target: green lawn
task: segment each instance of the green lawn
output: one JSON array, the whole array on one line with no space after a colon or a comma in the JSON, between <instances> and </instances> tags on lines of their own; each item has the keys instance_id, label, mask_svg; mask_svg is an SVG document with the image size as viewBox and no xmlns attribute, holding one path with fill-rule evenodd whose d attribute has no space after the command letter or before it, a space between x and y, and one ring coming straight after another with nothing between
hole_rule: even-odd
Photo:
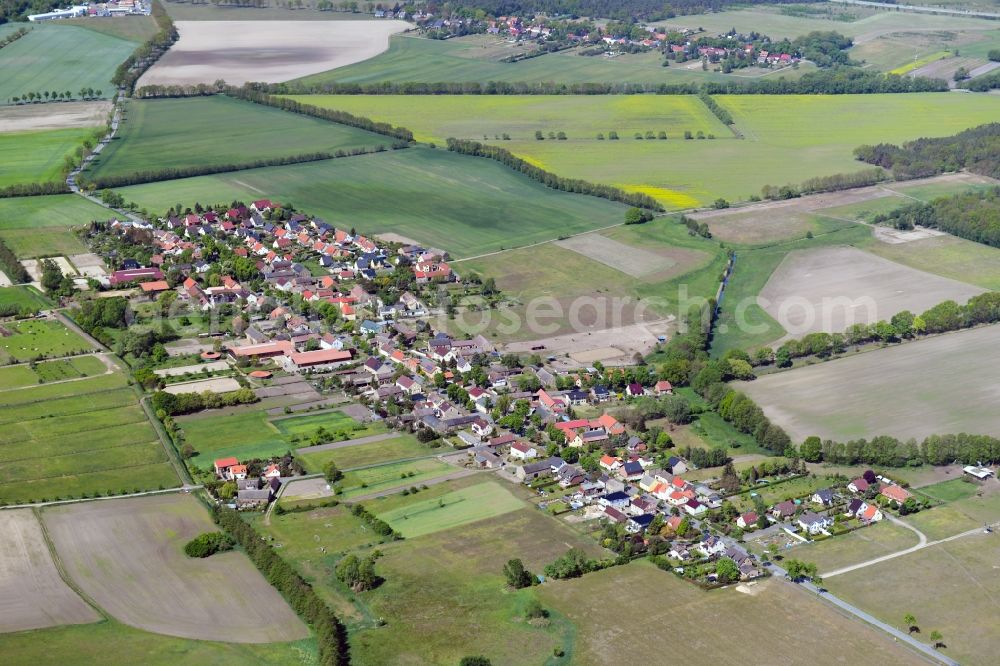
<instances>
[{"instance_id":1,"label":"green lawn","mask_svg":"<svg viewBox=\"0 0 1000 666\"><path fill-rule=\"evenodd\" d=\"M406 538L417 537L508 513L525 507L524 502L517 498L498 482L486 482L454 491L438 498L424 499L418 494L414 503L389 511L377 513L378 517L387 522Z\"/></svg>"},{"instance_id":2,"label":"green lawn","mask_svg":"<svg viewBox=\"0 0 1000 666\"><path fill-rule=\"evenodd\" d=\"M715 100L731 112L744 139L737 140L694 99L674 96L568 96L535 99L512 96L455 96L405 97L362 96L319 99L354 112L403 125L424 138L454 136L482 140L484 136L534 164L561 175L606 183L648 193L670 208L680 209L712 203L717 197L744 201L764 186L797 183L811 177L858 171L864 167L853 158L853 149L863 143L900 142L926 136L944 136L995 119L1000 113L1000 97L985 95L953 95L932 93L897 95L718 95ZM634 130L667 131L668 140L634 140ZM568 140L534 140L534 130L567 132ZM683 130L713 132L716 140L683 140ZM619 131L619 141L597 140L596 132ZM543 121L522 121L519 110L538 115ZM496 134L510 133L511 141L495 140Z\"/></svg>"},{"instance_id":3,"label":"green lawn","mask_svg":"<svg viewBox=\"0 0 1000 666\"><path fill-rule=\"evenodd\" d=\"M391 144L391 138L327 121L223 96L130 101L119 136L95 159L88 173L92 176L118 176L145 170L240 164L260 159L291 156L308 153L345 151Z\"/></svg>"},{"instance_id":4,"label":"green lawn","mask_svg":"<svg viewBox=\"0 0 1000 666\"><path fill-rule=\"evenodd\" d=\"M19 361L28 361L32 359L58 357L93 350L89 343L56 320L24 320L5 322L2 326L5 332L0 339L0 361L7 362L10 358Z\"/></svg>"},{"instance_id":5,"label":"green lawn","mask_svg":"<svg viewBox=\"0 0 1000 666\"><path fill-rule=\"evenodd\" d=\"M4 287L0 288L0 307L13 305L19 308L33 310L43 309L51 306L51 302L39 292L30 287L24 286L17 286L15 287Z\"/></svg>"},{"instance_id":6,"label":"green lawn","mask_svg":"<svg viewBox=\"0 0 1000 666\"><path fill-rule=\"evenodd\" d=\"M395 232L463 256L527 244L622 222L626 208L599 198L554 191L491 160L457 155L441 149L417 148L325 162L259 169L120 188L119 192L152 211L165 211L177 202L228 203L234 199L251 200L265 196L320 216L329 223L355 227L363 233Z\"/></svg>"},{"instance_id":7,"label":"green lawn","mask_svg":"<svg viewBox=\"0 0 1000 666\"><path fill-rule=\"evenodd\" d=\"M85 139L93 135L94 130L85 128L6 133L0 133L0 151L5 156L0 165L0 187L17 184L57 182L63 178L64 158L72 154L77 147L81 145Z\"/></svg>"},{"instance_id":8,"label":"green lawn","mask_svg":"<svg viewBox=\"0 0 1000 666\"><path fill-rule=\"evenodd\" d=\"M796 545L794 549L786 553L785 557L816 563L820 573L851 565L914 546L919 540L912 530L898 526L885 519L868 527L858 529L850 533L808 544Z\"/></svg>"},{"instance_id":9,"label":"green lawn","mask_svg":"<svg viewBox=\"0 0 1000 666\"><path fill-rule=\"evenodd\" d=\"M980 491L980 487L974 482L963 478L959 478L921 487L918 492L940 502L949 502L972 497Z\"/></svg>"},{"instance_id":10,"label":"green lawn","mask_svg":"<svg viewBox=\"0 0 1000 666\"><path fill-rule=\"evenodd\" d=\"M944 235L898 244L883 243L873 239L863 247L868 251L890 260L921 270L993 290L1000 290L1000 249L949 235Z\"/></svg>"},{"instance_id":11,"label":"green lawn","mask_svg":"<svg viewBox=\"0 0 1000 666\"><path fill-rule=\"evenodd\" d=\"M1000 511L1000 493L993 492L959 498L944 505L905 517L908 522L926 534L929 540L942 539L963 532L980 528L985 524L997 522ZM954 489L944 491L948 495L956 495Z\"/></svg>"},{"instance_id":12,"label":"green lawn","mask_svg":"<svg viewBox=\"0 0 1000 666\"><path fill-rule=\"evenodd\" d=\"M134 42L75 26L59 25L53 23L33 24L31 32L0 51L0 104L9 104L12 97L25 95L30 92L71 91L75 97L83 86L102 91L102 97L110 98L115 91L111 78L119 63L123 62L138 45Z\"/></svg>"},{"instance_id":13,"label":"green lawn","mask_svg":"<svg viewBox=\"0 0 1000 666\"><path fill-rule=\"evenodd\" d=\"M343 479L337 482L337 486L341 488L341 496L347 499L387 490L407 488L454 471L456 468L435 458L386 464L345 473Z\"/></svg>"},{"instance_id":14,"label":"green lawn","mask_svg":"<svg viewBox=\"0 0 1000 666\"><path fill-rule=\"evenodd\" d=\"M432 455L434 450L416 440L413 436L401 434L393 438L371 443L305 454L301 456L306 467L312 471L322 471L323 466L331 460L341 469L346 469L389 462L404 459Z\"/></svg>"},{"instance_id":15,"label":"green lawn","mask_svg":"<svg viewBox=\"0 0 1000 666\"><path fill-rule=\"evenodd\" d=\"M328 432L332 441L342 438L353 438L374 434L374 428L362 426L349 417L338 411L294 417L283 417L271 420L263 409L219 414L211 412L191 417L180 418L178 422L183 429L185 442L191 444L200 455L193 460L198 467L209 468L215 458L234 456L243 459L281 455L287 451L312 444L308 441L321 426Z\"/></svg>"},{"instance_id":16,"label":"green lawn","mask_svg":"<svg viewBox=\"0 0 1000 666\"><path fill-rule=\"evenodd\" d=\"M29 364L23 364L0 368L0 390L14 388L18 388L62 380L73 379L102 374L106 371L106 367L100 359L93 356L81 356L76 358L55 360L38 363L33 370Z\"/></svg>"},{"instance_id":17,"label":"green lawn","mask_svg":"<svg viewBox=\"0 0 1000 666\"><path fill-rule=\"evenodd\" d=\"M111 215L108 210L75 194L5 198L0 199L0 238L20 257L24 258L82 253L88 251L82 242L70 231L71 227L84 226L95 220L107 220Z\"/></svg>"}]
</instances>

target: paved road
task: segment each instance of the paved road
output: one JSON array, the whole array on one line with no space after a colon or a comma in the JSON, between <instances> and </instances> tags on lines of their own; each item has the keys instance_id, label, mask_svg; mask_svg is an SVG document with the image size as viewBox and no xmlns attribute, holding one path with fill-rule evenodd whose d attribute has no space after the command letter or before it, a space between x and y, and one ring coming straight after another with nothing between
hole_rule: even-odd
<instances>
[{"instance_id":1,"label":"paved road","mask_svg":"<svg viewBox=\"0 0 1000 666\"><path fill-rule=\"evenodd\" d=\"M988 12L965 10L950 9L934 7L896 4L866 0L830 0L838 3L873 7L889 9L958 16L976 18L1000 19L1000 14Z\"/></svg>"},{"instance_id":2,"label":"paved road","mask_svg":"<svg viewBox=\"0 0 1000 666\"><path fill-rule=\"evenodd\" d=\"M377 442L400 437L400 432L391 432L382 434L363 437L360 438L301 448L296 450L296 454L305 454L338 449L359 445Z\"/></svg>"},{"instance_id":3,"label":"paved road","mask_svg":"<svg viewBox=\"0 0 1000 666\"><path fill-rule=\"evenodd\" d=\"M135 493L102 497L72 499L24 504L20 504L0 506L0 510L51 506L117 499L163 494L183 492L189 492L203 488L203 485L194 485L186 484L181 487L161 490L157 490Z\"/></svg>"},{"instance_id":4,"label":"paved road","mask_svg":"<svg viewBox=\"0 0 1000 666\"><path fill-rule=\"evenodd\" d=\"M838 569L821 575L824 579L840 575L909 554L925 548L948 542L983 532L985 528L979 527L941 539L929 542L923 534L901 521L895 520L893 522L909 527L922 536L921 542L912 547L849 566ZM994 529L1000 527L1000 522L990 525Z\"/></svg>"}]
</instances>

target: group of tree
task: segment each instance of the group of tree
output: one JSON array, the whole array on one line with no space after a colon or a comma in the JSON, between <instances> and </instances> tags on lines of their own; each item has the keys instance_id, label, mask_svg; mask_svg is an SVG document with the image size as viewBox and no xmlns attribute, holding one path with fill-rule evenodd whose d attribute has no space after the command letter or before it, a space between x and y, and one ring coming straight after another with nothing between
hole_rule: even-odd
<instances>
[{"instance_id":1,"label":"group of tree","mask_svg":"<svg viewBox=\"0 0 1000 666\"><path fill-rule=\"evenodd\" d=\"M732 125L734 121L729 111L717 103L708 93L703 90L699 93L698 97L724 125Z\"/></svg>"},{"instance_id":2,"label":"group of tree","mask_svg":"<svg viewBox=\"0 0 1000 666\"><path fill-rule=\"evenodd\" d=\"M213 409L253 403L260 401L252 389L245 387L221 394L210 391L205 391L201 393L184 393L174 394L163 391L156 391L151 398L151 403L156 411L172 416L195 413L207 409Z\"/></svg>"},{"instance_id":3,"label":"group of tree","mask_svg":"<svg viewBox=\"0 0 1000 666\"><path fill-rule=\"evenodd\" d=\"M21 27L16 30L8 34L2 38L0 38L0 49L4 48L18 39L27 35L30 30L25 27ZM6 22L1 19L0 18L0 24Z\"/></svg>"},{"instance_id":4,"label":"group of tree","mask_svg":"<svg viewBox=\"0 0 1000 666\"><path fill-rule=\"evenodd\" d=\"M879 224L890 224L898 229L912 229L916 226L935 228L965 239L1000 248L1000 187L994 187L980 191L973 191L935 199L930 202L915 202L888 213L878 215L872 220Z\"/></svg>"},{"instance_id":5,"label":"group of tree","mask_svg":"<svg viewBox=\"0 0 1000 666\"><path fill-rule=\"evenodd\" d=\"M797 80L789 80L783 77L745 82L733 81L704 83L702 89L711 94L766 94L770 95L793 94L865 94L890 93L945 92L949 89L945 80L922 77L912 77L881 73L848 66L836 66L805 74Z\"/></svg>"},{"instance_id":6,"label":"group of tree","mask_svg":"<svg viewBox=\"0 0 1000 666\"><path fill-rule=\"evenodd\" d=\"M596 184L580 179L565 178L544 170L514 155L504 148L468 140L450 138L446 140L448 150L457 153L492 159L553 189L595 196L623 203L636 207L651 210L660 211L664 208L650 196L642 193L631 193L609 185Z\"/></svg>"},{"instance_id":7,"label":"group of tree","mask_svg":"<svg viewBox=\"0 0 1000 666\"><path fill-rule=\"evenodd\" d=\"M172 20L158 0L152 0L151 13L157 27L157 32L144 42L124 61L116 69L111 80L115 85L124 88L129 92L133 92L135 84L139 79L173 44L179 38L179 34Z\"/></svg>"},{"instance_id":8,"label":"group of tree","mask_svg":"<svg viewBox=\"0 0 1000 666\"><path fill-rule=\"evenodd\" d=\"M625 224L628 225L642 224L652 220L654 216L651 211L632 206L626 211L625 218Z\"/></svg>"},{"instance_id":9,"label":"group of tree","mask_svg":"<svg viewBox=\"0 0 1000 666\"><path fill-rule=\"evenodd\" d=\"M231 536L224 532L206 532L194 538L185 545L184 550L189 557L198 558L206 558L216 553L231 550L235 542Z\"/></svg>"},{"instance_id":10,"label":"group of tree","mask_svg":"<svg viewBox=\"0 0 1000 666\"><path fill-rule=\"evenodd\" d=\"M40 261L41 275L40 283L42 287L48 294L58 296L71 296L75 290L72 278L63 275L61 270L54 260L46 258Z\"/></svg>"},{"instance_id":11,"label":"group of tree","mask_svg":"<svg viewBox=\"0 0 1000 666\"><path fill-rule=\"evenodd\" d=\"M69 188L64 181L51 181L42 183L23 183L10 185L0 188L0 198L8 198L60 194L69 192Z\"/></svg>"},{"instance_id":12,"label":"group of tree","mask_svg":"<svg viewBox=\"0 0 1000 666\"><path fill-rule=\"evenodd\" d=\"M80 309L74 316L77 323L89 333L93 335L96 330L103 328L126 329L133 320L133 313L126 298L119 296L87 300L81 303Z\"/></svg>"},{"instance_id":13,"label":"group of tree","mask_svg":"<svg viewBox=\"0 0 1000 666\"><path fill-rule=\"evenodd\" d=\"M584 552L576 548L572 548L563 555L550 564L544 567L544 573L547 577L555 579L566 579L579 577L587 573L607 568L616 564L618 560L598 560L587 557Z\"/></svg>"},{"instance_id":14,"label":"group of tree","mask_svg":"<svg viewBox=\"0 0 1000 666\"><path fill-rule=\"evenodd\" d=\"M392 529L390 525L367 510L360 502L352 507L351 512L354 516L362 520L372 528L375 533L381 537L396 540L402 539L401 535Z\"/></svg>"},{"instance_id":15,"label":"group of tree","mask_svg":"<svg viewBox=\"0 0 1000 666\"><path fill-rule=\"evenodd\" d=\"M377 550L365 557L361 558L353 554L347 555L338 562L335 568L335 574L337 578L355 592L360 592L374 589L384 580L375 573L375 561L381 553Z\"/></svg>"},{"instance_id":16,"label":"group of tree","mask_svg":"<svg viewBox=\"0 0 1000 666\"><path fill-rule=\"evenodd\" d=\"M1000 89L1000 70L995 70L990 73L973 78L963 80L959 87L976 92L987 92L994 89Z\"/></svg>"},{"instance_id":17,"label":"group of tree","mask_svg":"<svg viewBox=\"0 0 1000 666\"><path fill-rule=\"evenodd\" d=\"M69 101L73 99L73 95L72 91L67 90L65 91L46 91L30 92L17 96L12 97L12 100L15 104L54 101ZM86 88L81 88L78 94L80 98L85 100L92 99L100 99L103 95L102 89Z\"/></svg>"},{"instance_id":18,"label":"group of tree","mask_svg":"<svg viewBox=\"0 0 1000 666\"><path fill-rule=\"evenodd\" d=\"M796 198L803 195L823 192L840 191L873 185L888 179L888 175L882 168L875 168L855 172L835 174L810 178L799 184L790 184L781 186L767 185L763 186L761 193L762 198L770 200L782 200Z\"/></svg>"},{"instance_id":19,"label":"group of tree","mask_svg":"<svg viewBox=\"0 0 1000 666\"><path fill-rule=\"evenodd\" d=\"M1000 439L990 435L956 434L930 435L919 442L912 438L904 441L892 436L877 436L870 439L861 439L842 442L809 438L803 443L800 451L804 460L842 465L866 464L877 467L902 467L926 464L940 466L958 462L964 464L994 464L1000 461Z\"/></svg>"},{"instance_id":20,"label":"group of tree","mask_svg":"<svg viewBox=\"0 0 1000 666\"><path fill-rule=\"evenodd\" d=\"M20 262L15 254L6 244L2 238L0 238L0 268L14 284L26 283L31 281L31 276Z\"/></svg>"},{"instance_id":21,"label":"group of tree","mask_svg":"<svg viewBox=\"0 0 1000 666\"><path fill-rule=\"evenodd\" d=\"M854 45L851 38L834 31L813 31L792 40L786 40L770 43L768 50L772 52L795 54L821 68L855 64L848 58L848 50Z\"/></svg>"},{"instance_id":22,"label":"group of tree","mask_svg":"<svg viewBox=\"0 0 1000 666\"><path fill-rule=\"evenodd\" d=\"M707 223L698 221L685 215L681 215L679 221L686 226L692 235L699 235L707 239L713 237Z\"/></svg>"},{"instance_id":23,"label":"group of tree","mask_svg":"<svg viewBox=\"0 0 1000 666\"><path fill-rule=\"evenodd\" d=\"M817 567L814 563L806 562L794 559L789 559L784 562L784 567L790 579L796 581L808 579L817 584L821 584L821 580L817 572Z\"/></svg>"},{"instance_id":24,"label":"group of tree","mask_svg":"<svg viewBox=\"0 0 1000 666\"><path fill-rule=\"evenodd\" d=\"M855 149L854 154L857 159L891 170L897 180L919 178L964 169L974 173L994 178L1000 177L1000 121L972 128L951 136L936 138L922 138L898 146L891 144L863 145Z\"/></svg>"},{"instance_id":25,"label":"group of tree","mask_svg":"<svg viewBox=\"0 0 1000 666\"><path fill-rule=\"evenodd\" d=\"M527 570L520 559L511 559L503 566L503 571L507 584L514 589L519 589L532 586L537 583L537 577Z\"/></svg>"},{"instance_id":26,"label":"group of tree","mask_svg":"<svg viewBox=\"0 0 1000 666\"><path fill-rule=\"evenodd\" d=\"M272 586L278 590L300 617L313 627L319 646L319 661L322 666L345 666L350 663L349 647L346 630L334 613L319 597L310 585L286 562L273 549L236 511L220 506L214 506L211 511L215 522L235 539Z\"/></svg>"}]
</instances>

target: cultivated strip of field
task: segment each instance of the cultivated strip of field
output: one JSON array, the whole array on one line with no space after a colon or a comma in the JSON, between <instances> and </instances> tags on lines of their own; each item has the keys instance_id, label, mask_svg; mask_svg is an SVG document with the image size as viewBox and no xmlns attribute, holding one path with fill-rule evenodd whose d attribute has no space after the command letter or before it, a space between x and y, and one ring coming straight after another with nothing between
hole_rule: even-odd
<instances>
[{"instance_id":1,"label":"cultivated strip of field","mask_svg":"<svg viewBox=\"0 0 1000 666\"><path fill-rule=\"evenodd\" d=\"M38 104L0 107L0 133L95 127L105 124L113 106L110 101L80 101L76 102L63 102L56 104Z\"/></svg>"},{"instance_id":2,"label":"cultivated strip of field","mask_svg":"<svg viewBox=\"0 0 1000 666\"><path fill-rule=\"evenodd\" d=\"M157 84L161 85L211 83L221 79L232 85L241 85L248 81L281 82L366 60L386 50L390 35L406 30L411 26L403 21L381 21L319 22L290 20L275 22L243 21L176 21L176 26L181 38L139 79L138 86Z\"/></svg>"},{"instance_id":3,"label":"cultivated strip of field","mask_svg":"<svg viewBox=\"0 0 1000 666\"><path fill-rule=\"evenodd\" d=\"M0 237L19 258L83 253L88 250L71 231L71 227L86 225L95 220L107 220L111 216L108 210L76 195L66 194L47 196L6 198L0 199Z\"/></svg>"},{"instance_id":4,"label":"cultivated strip of field","mask_svg":"<svg viewBox=\"0 0 1000 666\"><path fill-rule=\"evenodd\" d=\"M40 524L30 509L0 511L0 531L4 536L0 541L0 633L13 632L52 626L97 622L102 617L81 598L61 579L45 540Z\"/></svg>"},{"instance_id":5,"label":"cultivated strip of field","mask_svg":"<svg viewBox=\"0 0 1000 666\"><path fill-rule=\"evenodd\" d=\"M265 643L305 638L310 632L276 590L270 586L243 553L232 551L203 559L187 557L182 550L186 542L199 534L217 530L200 501L189 495L161 495L66 505L45 510L42 516L59 556L72 580L109 614L126 624L157 633L196 639L243 643Z\"/></svg>"},{"instance_id":6,"label":"cultivated strip of field","mask_svg":"<svg viewBox=\"0 0 1000 666\"><path fill-rule=\"evenodd\" d=\"M638 247L628 245L599 234L586 234L559 241L555 245L574 251L588 258L620 271L636 278L642 278L656 273L669 271L682 262L689 264L697 263L699 258L696 253L678 248L673 251L677 258L669 256L669 252L659 253ZM685 254L692 256L685 258Z\"/></svg>"},{"instance_id":7,"label":"cultivated strip of field","mask_svg":"<svg viewBox=\"0 0 1000 666\"><path fill-rule=\"evenodd\" d=\"M525 508L525 504L497 482L490 481L456 490L439 497L416 502L378 515L406 538L411 538L461 526L470 523Z\"/></svg>"},{"instance_id":8,"label":"cultivated strip of field","mask_svg":"<svg viewBox=\"0 0 1000 666\"><path fill-rule=\"evenodd\" d=\"M944 335L767 376L738 386L762 407L771 420L786 429L796 442L813 435L840 441L885 434L903 438L953 433L993 434L1000 428L1000 411L995 408L1000 392L1000 381L993 369L1000 360L1000 326L989 326Z\"/></svg>"}]
</instances>

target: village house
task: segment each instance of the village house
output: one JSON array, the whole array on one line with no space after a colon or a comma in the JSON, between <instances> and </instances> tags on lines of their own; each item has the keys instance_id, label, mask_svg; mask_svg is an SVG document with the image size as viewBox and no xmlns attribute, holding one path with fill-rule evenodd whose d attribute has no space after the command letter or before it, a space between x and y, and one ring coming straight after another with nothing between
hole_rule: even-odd
<instances>
[{"instance_id":1,"label":"village house","mask_svg":"<svg viewBox=\"0 0 1000 666\"><path fill-rule=\"evenodd\" d=\"M890 484L880 489L880 494L898 506L902 505L902 504L913 495L897 484Z\"/></svg>"},{"instance_id":2,"label":"village house","mask_svg":"<svg viewBox=\"0 0 1000 666\"><path fill-rule=\"evenodd\" d=\"M802 513L797 522L799 526L804 530L813 535L825 532L827 528L833 525L833 519L810 511Z\"/></svg>"}]
</instances>

